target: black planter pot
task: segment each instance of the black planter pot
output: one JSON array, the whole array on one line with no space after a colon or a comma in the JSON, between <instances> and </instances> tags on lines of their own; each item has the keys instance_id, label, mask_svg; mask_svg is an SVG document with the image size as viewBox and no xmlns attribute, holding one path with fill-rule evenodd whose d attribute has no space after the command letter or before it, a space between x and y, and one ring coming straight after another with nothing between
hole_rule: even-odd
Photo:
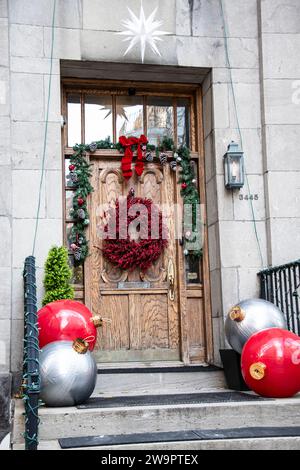
<instances>
[{"instance_id":1,"label":"black planter pot","mask_svg":"<svg viewBox=\"0 0 300 470\"><path fill-rule=\"evenodd\" d=\"M241 364L240 366L241 359L241 355L233 350L227 349L229 350L220 350L220 354L223 365L225 376L226 381L228 388L232 390L243 391L249 391L250 389L246 384L243 378L241 371Z\"/></svg>"}]
</instances>

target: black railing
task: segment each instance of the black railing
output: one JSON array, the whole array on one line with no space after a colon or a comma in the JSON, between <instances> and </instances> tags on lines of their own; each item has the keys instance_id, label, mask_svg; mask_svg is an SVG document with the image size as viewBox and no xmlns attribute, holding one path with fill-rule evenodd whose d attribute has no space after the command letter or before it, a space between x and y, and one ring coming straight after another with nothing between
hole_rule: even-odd
<instances>
[{"instance_id":1,"label":"black railing","mask_svg":"<svg viewBox=\"0 0 300 470\"><path fill-rule=\"evenodd\" d=\"M263 270L259 273L261 292L261 298L262 298L271 302L278 306L285 316L287 324L289 330L300 336L300 260L288 264Z\"/></svg>"},{"instance_id":2,"label":"black railing","mask_svg":"<svg viewBox=\"0 0 300 470\"><path fill-rule=\"evenodd\" d=\"M38 442L38 426L39 422L38 413L40 385L39 362L39 346L37 320L36 276L35 259L33 256L28 256L25 261L23 276L24 278L24 352L23 375L23 397L25 408L25 431L24 435L25 441L25 450L37 450Z\"/></svg>"}]
</instances>

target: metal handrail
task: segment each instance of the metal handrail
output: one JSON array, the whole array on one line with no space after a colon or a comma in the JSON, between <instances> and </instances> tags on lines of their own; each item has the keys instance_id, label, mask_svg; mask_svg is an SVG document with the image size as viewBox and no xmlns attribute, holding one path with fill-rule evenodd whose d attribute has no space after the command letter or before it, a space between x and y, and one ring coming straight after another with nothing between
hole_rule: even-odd
<instances>
[{"instance_id":1,"label":"metal handrail","mask_svg":"<svg viewBox=\"0 0 300 470\"><path fill-rule=\"evenodd\" d=\"M38 444L38 430L39 420L38 413L40 385L39 356L39 343L37 321L37 307L36 284L36 275L35 258L32 256L28 256L25 261L23 274L24 282L24 351L23 374L23 397L25 409L25 430L24 434L26 450L37 450Z\"/></svg>"},{"instance_id":2,"label":"metal handrail","mask_svg":"<svg viewBox=\"0 0 300 470\"><path fill-rule=\"evenodd\" d=\"M276 266L267 268L259 272L259 275L263 274L267 274L275 271L279 271L287 268L292 267L296 265L300 265L300 259L286 264Z\"/></svg>"},{"instance_id":3,"label":"metal handrail","mask_svg":"<svg viewBox=\"0 0 300 470\"><path fill-rule=\"evenodd\" d=\"M258 273L260 280L260 297L277 305L284 314L287 323L288 329L300 336L300 260L296 260L296 261L282 265L265 269Z\"/></svg>"}]
</instances>

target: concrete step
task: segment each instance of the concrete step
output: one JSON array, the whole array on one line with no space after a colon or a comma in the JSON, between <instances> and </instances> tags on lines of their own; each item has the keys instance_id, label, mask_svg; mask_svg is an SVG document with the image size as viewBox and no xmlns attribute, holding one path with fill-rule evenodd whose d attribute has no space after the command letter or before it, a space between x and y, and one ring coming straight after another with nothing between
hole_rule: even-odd
<instances>
[{"instance_id":1,"label":"concrete step","mask_svg":"<svg viewBox=\"0 0 300 470\"><path fill-rule=\"evenodd\" d=\"M285 437L283 438L266 438L236 439L215 440L205 441L185 441L162 443L136 444L117 446L86 447L67 450L94 450L98 451L105 450L156 450L160 451L169 450L187 451L208 450L288 450L300 450L300 437ZM58 440L49 440L51 441L42 440L39 445L38 450L62 450L59 444ZM16 444L13 450L24 450L24 444Z\"/></svg>"},{"instance_id":2,"label":"concrete step","mask_svg":"<svg viewBox=\"0 0 300 470\"><path fill-rule=\"evenodd\" d=\"M157 373L146 372L132 373L132 369L126 373L113 373L114 368L124 368L124 364L115 364L113 370L109 370L111 366L101 364L99 369L108 369L103 373L98 374L96 386L92 397L98 397L128 396L141 395L189 393L197 393L218 390L224 390L225 384L224 375L222 371L213 371L207 372L204 367L202 372L179 372L182 365L178 365L178 370L174 373L162 372L167 367L174 367L174 363L164 363L161 372ZM83 411L75 408L41 408L39 412L41 419L40 433L46 435L45 439L53 439L64 436L63 429L60 430L60 435L55 435L55 428L53 437L47 437L47 425L51 423L63 427L64 425L64 415L66 420L66 437L76 436L76 428L79 421L75 417L75 427L72 436L68 434L68 421L73 422L73 414L76 416ZM22 434L24 431L23 402L17 399L14 424L14 442L23 442ZM104 421L109 418L109 414L105 414L103 418L95 410L91 410L85 415L85 419L90 420L89 416L96 416L96 420ZM145 368L145 364L137 363L131 365L136 369ZM157 363L146 364L148 368L154 368L160 365ZM93 419L91 425L91 429L95 429L96 434L100 426L95 426ZM117 426L119 412L115 417L115 422ZM111 414L114 415L114 409ZM84 430L88 429L84 426Z\"/></svg>"},{"instance_id":3,"label":"concrete step","mask_svg":"<svg viewBox=\"0 0 300 470\"><path fill-rule=\"evenodd\" d=\"M300 422L300 394L296 398L255 402L229 402L205 404L131 407L83 409L79 410L75 407L63 408L40 408L39 414L41 419L40 430L40 440L54 440L65 437L92 436L118 434L131 434L134 429L134 433L203 429L218 429L239 428L260 426L264 427L297 426ZM24 419L22 415L23 407L19 400L17 404L14 431L14 442L22 442L21 434L24 429Z\"/></svg>"},{"instance_id":4,"label":"concrete step","mask_svg":"<svg viewBox=\"0 0 300 470\"><path fill-rule=\"evenodd\" d=\"M61 408L53 408L41 407L39 411L41 422L39 430L40 443L52 441L65 437L72 437L135 433L203 429L222 429L261 426L297 426L300 422L300 394L293 399L251 402L234 402L168 405L160 405L150 406L79 409L75 407ZM219 392L225 391L224 376L222 371L182 372L175 373L167 372L152 373L125 371L121 373L114 373L108 370L98 375L97 382L93 397L123 397L139 395L182 394L201 393L213 391ZM18 445L23 443L22 433L24 432L23 400L16 400L13 440ZM159 446L168 444L156 444ZM200 446L204 445L202 440Z\"/></svg>"},{"instance_id":5,"label":"concrete step","mask_svg":"<svg viewBox=\"0 0 300 470\"><path fill-rule=\"evenodd\" d=\"M163 394L190 393L197 393L220 389L222 391L225 387L225 380L223 371L218 371L204 372L181 372L179 367L178 372L174 373L163 372L157 373L110 373L109 369L103 373L99 373L96 386L94 391L93 396L122 396Z\"/></svg>"}]
</instances>

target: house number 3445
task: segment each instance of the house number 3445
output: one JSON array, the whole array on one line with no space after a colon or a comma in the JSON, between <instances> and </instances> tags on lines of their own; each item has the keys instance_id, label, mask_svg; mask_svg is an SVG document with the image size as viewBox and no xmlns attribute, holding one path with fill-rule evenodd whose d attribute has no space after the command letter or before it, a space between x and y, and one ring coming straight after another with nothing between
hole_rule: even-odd
<instances>
[{"instance_id":1,"label":"house number 3445","mask_svg":"<svg viewBox=\"0 0 300 470\"><path fill-rule=\"evenodd\" d=\"M246 201L251 200L249 201L257 200L259 199L259 195L257 194L252 194L248 195L250 194L243 195L245 194L240 194L239 197L240 200L244 200Z\"/></svg>"}]
</instances>

